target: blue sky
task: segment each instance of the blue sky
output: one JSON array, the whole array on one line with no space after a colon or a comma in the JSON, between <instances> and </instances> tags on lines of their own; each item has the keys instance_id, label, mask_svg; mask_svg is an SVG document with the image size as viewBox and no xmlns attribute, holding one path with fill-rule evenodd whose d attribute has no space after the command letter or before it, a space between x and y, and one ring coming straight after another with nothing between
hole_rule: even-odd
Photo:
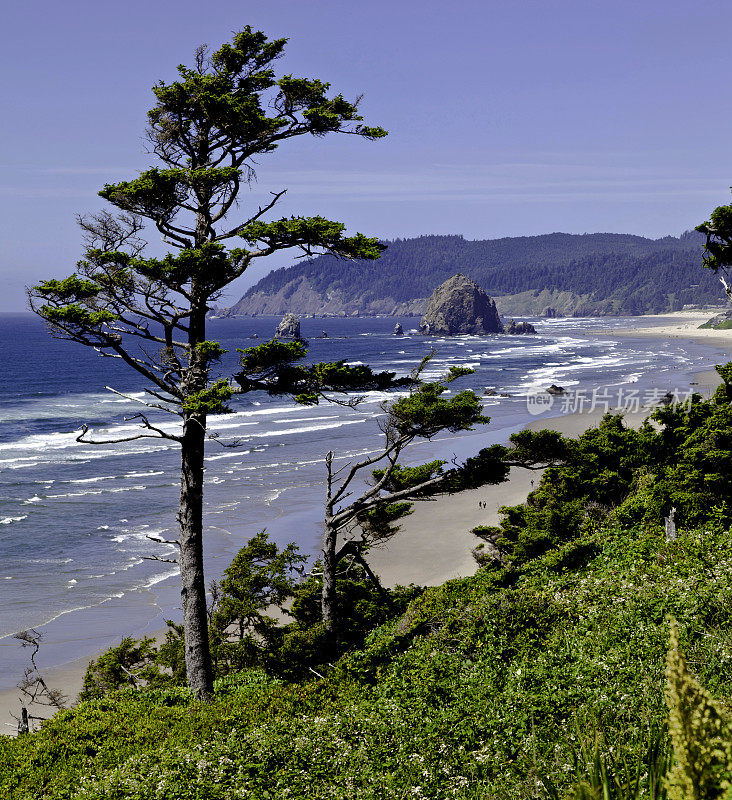
<instances>
[{"instance_id":1,"label":"blue sky","mask_svg":"<svg viewBox=\"0 0 732 800\"><path fill-rule=\"evenodd\" d=\"M657 237L694 227L717 205L732 202L732 84L730 80L732 3L707 0L601 0L452 0L371 0L367 3L290 0L243 1L129 0L124 3L42 0L33 4L15 3L4 11L0 60L3 77L0 170L0 266L3 278L0 311L24 309L24 286L45 277L69 275L82 250L74 215L104 207L95 192L106 182L128 178L151 164L142 138L153 82L174 77L175 64L188 61L198 43L217 45L246 24L290 41L281 71L327 80L348 97L364 94L362 108L368 122L389 128L390 137L373 143L347 137L291 141L260 161L257 184L243 201L255 203L266 191L289 188L279 215L316 213L346 222L351 230L391 239L429 233L461 233L468 238L491 238L552 232L628 232ZM232 302L265 271L293 262L280 255L234 285L227 298Z\"/></svg>"}]
</instances>

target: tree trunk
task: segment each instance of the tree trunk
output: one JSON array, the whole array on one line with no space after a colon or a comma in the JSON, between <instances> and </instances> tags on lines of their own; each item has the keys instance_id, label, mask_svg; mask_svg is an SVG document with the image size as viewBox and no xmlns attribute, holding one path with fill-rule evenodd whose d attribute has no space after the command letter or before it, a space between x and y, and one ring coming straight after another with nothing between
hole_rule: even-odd
<instances>
[{"instance_id":1,"label":"tree trunk","mask_svg":"<svg viewBox=\"0 0 732 800\"><path fill-rule=\"evenodd\" d=\"M213 680L208 631L206 599L203 560L203 523L202 519L205 429L205 418L188 416L185 420L181 456L181 486L179 520L181 591L184 623L185 660L188 685L199 700L208 700L213 690Z\"/></svg>"},{"instance_id":2,"label":"tree trunk","mask_svg":"<svg viewBox=\"0 0 732 800\"><path fill-rule=\"evenodd\" d=\"M181 485L179 523L181 590L184 619L184 640L187 683L198 700L209 700L213 690L213 675L209 640L203 557L203 498L206 415L186 413L184 417L183 438L181 449ZM205 306L192 300L193 309L189 321L189 364L181 384L186 398L206 389L207 371L196 348L199 343L205 340ZM199 295L196 287L192 286L191 295Z\"/></svg>"},{"instance_id":3,"label":"tree trunk","mask_svg":"<svg viewBox=\"0 0 732 800\"><path fill-rule=\"evenodd\" d=\"M337 529L326 520L322 552L323 558L323 585L321 601L322 618L325 629L332 641L336 639L338 625L338 601L336 587L336 576L337 566L336 559Z\"/></svg>"}]
</instances>

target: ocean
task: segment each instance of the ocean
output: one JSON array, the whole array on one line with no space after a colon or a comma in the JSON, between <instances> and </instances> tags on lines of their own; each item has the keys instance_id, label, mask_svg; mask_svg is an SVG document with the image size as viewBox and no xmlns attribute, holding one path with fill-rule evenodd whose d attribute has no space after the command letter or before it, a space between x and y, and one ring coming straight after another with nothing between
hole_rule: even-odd
<instances>
[{"instance_id":1,"label":"ocean","mask_svg":"<svg viewBox=\"0 0 732 800\"><path fill-rule=\"evenodd\" d=\"M126 419L142 409L144 382L113 359L104 359L83 346L52 339L39 319L28 314L0 314L0 690L12 687L19 679L25 656L11 634L34 626L46 634L42 663L54 665L90 655L128 635L140 636L180 617L176 565L145 559L151 555L170 558L175 548L152 540L175 538L179 454L172 442L150 439L105 446L76 443L79 428L85 423L100 437L122 438L134 431L135 423ZM407 375L430 349L436 350L425 377L442 375L449 365L473 367L476 373L460 381L457 391L470 387L483 397L492 424L458 436L442 436L409 449L407 459L415 463L437 457L467 457L489 443L505 441L538 413L527 405L527 394L553 383L584 392L634 389L637 393L688 387L692 375L721 361L723 353L711 346L672 340L612 336L612 330L645 323L643 319L573 319L533 320L538 336L428 337L416 335L414 318L302 319L313 361L341 359ZM279 544L294 541L310 556L318 550L323 497L324 455L331 449L343 462L373 450L379 443L378 419L388 394L371 392L355 410L325 403L311 409L260 393L234 398L233 413L212 418L210 429L221 441L208 443L205 504L207 577L217 579L246 539L265 528ZM248 347L273 335L277 318L211 320L208 335L229 350L218 371L223 375L234 372L237 347ZM541 412L548 418L563 410L558 404ZM392 332L397 321L407 334L398 338ZM510 397L483 396L486 388ZM175 419L166 416L160 423L175 427ZM107 385L123 393L126 398L106 390ZM329 338L315 338L325 329Z\"/></svg>"}]
</instances>

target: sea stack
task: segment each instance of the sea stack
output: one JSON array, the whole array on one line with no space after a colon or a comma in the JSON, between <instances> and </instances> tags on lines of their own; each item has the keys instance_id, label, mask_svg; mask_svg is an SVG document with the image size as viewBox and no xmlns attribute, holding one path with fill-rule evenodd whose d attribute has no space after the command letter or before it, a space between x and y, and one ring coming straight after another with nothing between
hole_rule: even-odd
<instances>
[{"instance_id":1,"label":"sea stack","mask_svg":"<svg viewBox=\"0 0 732 800\"><path fill-rule=\"evenodd\" d=\"M287 313L282 319L277 328L275 334L275 339L289 339L300 340L301 338L299 318L295 314Z\"/></svg>"},{"instance_id":2,"label":"sea stack","mask_svg":"<svg viewBox=\"0 0 732 800\"><path fill-rule=\"evenodd\" d=\"M446 281L434 291L428 302L426 310L420 324L420 333L427 335L484 334L505 332L494 302L474 281L459 273Z\"/></svg>"},{"instance_id":3,"label":"sea stack","mask_svg":"<svg viewBox=\"0 0 732 800\"><path fill-rule=\"evenodd\" d=\"M403 328L401 324L397 322L394 328L393 335L403 335Z\"/></svg>"}]
</instances>

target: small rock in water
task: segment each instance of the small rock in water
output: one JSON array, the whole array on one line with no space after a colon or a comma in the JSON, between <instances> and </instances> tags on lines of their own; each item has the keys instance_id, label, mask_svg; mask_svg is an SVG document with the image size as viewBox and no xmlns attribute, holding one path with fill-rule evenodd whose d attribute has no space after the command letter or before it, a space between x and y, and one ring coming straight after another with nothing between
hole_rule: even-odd
<instances>
[{"instance_id":1,"label":"small rock in water","mask_svg":"<svg viewBox=\"0 0 732 800\"><path fill-rule=\"evenodd\" d=\"M401 324L398 322L395 326L393 333L395 335L403 335L403 329Z\"/></svg>"},{"instance_id":2,"label":"small rock in water","mask_svg":"<svg viewBox=\"0 0 732 800\"><path fill-rule=\"evenodd\" d=\"M288 339L299 340L301 339L300 328L300 323L298 318L295 314L287 313L283 318L276 329L275 336L276 339Z\"/></svg>"},{"instance_id":3,"label":"small rock in water","mask_svg":"<svg viewBox=\"0 0 732 800\"><path fill-rule=\"evenodd\" d=\"M527 322L517 322L513 319L511 319L505 329L506 334L514 335L525 334L537 334L535 327L531 324Z\"/></svg>"},{"instance_id":4,"label":"small rock in water","mask_svg":"<svg viewBox=\"0 0 732 800\"><path fill-rule=\"evenodd\" d=\"M317 338L323 339L328 338L328 334L324 331L322 331L322 332Z\"/></svg>"},{"instance_id":5,"label":"small rock in water","mask_svg":"<svg viewBox=\"0 0 732 800\"><path fill-rule=\"evenodd\" d=\"M566 388L553 384L544 391L552 395L562 395L566 393Z\"/></svg>"}]
</instances>

